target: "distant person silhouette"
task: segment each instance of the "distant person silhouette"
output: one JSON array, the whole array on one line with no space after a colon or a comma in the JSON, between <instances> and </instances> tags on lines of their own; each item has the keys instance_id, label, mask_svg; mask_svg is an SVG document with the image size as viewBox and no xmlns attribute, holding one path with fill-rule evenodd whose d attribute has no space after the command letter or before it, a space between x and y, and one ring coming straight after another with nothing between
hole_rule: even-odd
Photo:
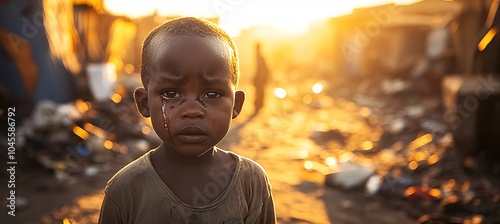
<instances>
[{"instance_id":1,"label":"distant person silhouette","mask_svg":"<svg viewBox=\"0 0 500 224\"><path fill-rule=\"evenodd\" d=\"M264 104L265 97L265 93L266 85L268 81L269 77L269 70L266 64L264 57L262 56L261 49L261 45L258 41L255 45L256 61L256 72L254 77L255 95L255 106L254 115L257 115L258 113L262 108Z\"/></svg>"}]
</instances>

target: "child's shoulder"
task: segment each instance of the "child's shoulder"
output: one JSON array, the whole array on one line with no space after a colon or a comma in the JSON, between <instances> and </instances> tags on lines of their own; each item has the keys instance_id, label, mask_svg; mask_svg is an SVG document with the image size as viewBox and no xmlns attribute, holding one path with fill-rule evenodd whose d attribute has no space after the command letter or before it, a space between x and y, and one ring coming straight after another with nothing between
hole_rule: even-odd
<instances>
[{"instance_id":1,"label":"child's shoulder","mask_svg":"<svg viewBox=\"0 0 500 224\"><path fill-rule=\"evenodd\" d=\"M239 166L238 166L240 170L239 171L240 175L253 177L266 179L267 181L267 175L264 168L258 163L255 161L251 159L237 154L233 152L227 152L230 154L234 156L238 161Z\"/></svg>"},{"instance_id":2,"label":"child's shoulder","mask_svg":"<svg viewBox=\"0 0 500 224\"><path fill-rule=\"evenodd\" d=\"M269 195L272 187L268 176L264 168L260 164L255 161L251 159L237 154L232 152L228 152L233 155L239 160L237 168L236 173L237 178L236 179L239 184L241 184L247 193L254 192L249 195Z\"/></svg>"}]
</instances>

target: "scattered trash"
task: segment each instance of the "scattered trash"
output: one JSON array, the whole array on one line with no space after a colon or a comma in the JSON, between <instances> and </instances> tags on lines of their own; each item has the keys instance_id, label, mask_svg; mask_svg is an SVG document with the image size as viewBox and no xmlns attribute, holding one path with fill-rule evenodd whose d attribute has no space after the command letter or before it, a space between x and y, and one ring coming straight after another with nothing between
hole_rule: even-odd
<instances>
[{"instance_id":1,"label":"scattered trash","mask_svg":"<svg viewBox=\"0 0 500 224\"><path fill-rule=\"evenodd\" d=\"M368 178L374 173L374 169L372 166L353 164L344 164L341 166L339 166L339 171L329 174L325 176L325 185L333 187L339 187L347 190L362 187Z\"/></svg>"},{"instance_id":2,"label":"scattered trash","mask_svg":"<svg viewBox=\"0 0 500 224\"><path fill-rule=\"evenodd\" d=\"M414 186L407 188L404 192L404 197L409 200L415 202L425 201L432 200L437 200L441 198L441 191L438 189L431 189L425 186Z\"/></svg>"},{"instance_id":3,"label":"scattered trash","mask_svg":"<svg viewBox=\"0 0 500 224\"><path fill-rule=\"evenodd\" d=\"M99 169L97 167L93 166L88 166L90 167L86 167L84 172L85 176L95 176L99 171Z\"/></svg>"},{"instance_id":4,"label":"scattered trash","mask_svg":"<svg viewBox=\"0 0 500 224\"><path fill-rule=\"evenodd\" d=\"M405 197L405 191L411 187L419 186L421 182L414 178L408 177L396 177L391 175L387 175L383 176L373 175L375 176L371 176L365 186L366 192L370 195L381 194L389 196L398 197Z\"/></svg>"},{"instance_id":5,"label":"scattered trash","mask_svg":"<svg viewBox=\"0 0 500 224\"><path fill-rule=\"evenodd\" d=\"M410 87L410 84L402 79L397 79L389 80L391 79L387 79L382 81L382 88L386 94L392 94L400 92Z\"/></svg>"},{"instance_id":6,"label":"scattered trash","mask_svg":"<svg viewBox=\"0 0 500 224\"><path fill-rule=\"evenodd\" d=\"M405 108L405 110L408 116L414 118L418 118L423 116L425 112L425 108L421 105L420 105L416 104L418 105L413 105Z\"/></svg>"},{"instance_id":7,"label":"scattered trash","mask_svg":"<svg viewBox=\"0 0 500 224\"><path fill-rule=\"evenodd\" d=\"M443 133L446 131L447 127L447 125L443 122L432 120L423 120L421 123L421 128L426 131L428 131L432 133Z\"/></svg>"},{"instance_id":8,"label":"scattered trash","mask_svg":"<svg viewBox=\"0 0 500 224\"><path fill-rule=\"evenodd\" d=\"M365 186L366 193L370 196L372 196L376 194L379 191L382 180L380 176L378 175L373 175L368 178L368 179Z\"/></svg>"},{"instance_id":9,"label":"scattered trash","mask_svg":"<svg viewBox=\"0 0 500 224\"><path fill-rule=\"evenodd\" d=\"M41 101L37 106L33 115L33 124L35 128L39 129L43 129L49 126L50 125L52 125L53 121L52 117L55 113L57 106L54 102L50 101Z\"/></svg>"},{"instance_id":10,"label":"scattered trash","mask_svg":"<svg viewBox=\"0 0 500 224\"><path fill-rule=\"evenodd\" d=\"M392 121L389 126L389 131L393 134L397 134L401 132L406 126L406 121L404 119L400 118L399 118Z\"/></svg>"},{"instance_id":11,"label":"scattered trash","mask_svg":"<svg viewBox=\"0 0 500 224\"><path fill-rule=\"evenodd\" d=\"M78 144L75 149L75 150L78 154L78 155L83 157L87 157L91 154L92 150L88 148L85 144Z\"/></svg>"},{"instance_id":12,"label":"scattered trash","mask_svg":"<svg viewBox=\"0 0 500 224\"><path fill-rule=\"evenodd\" d=\"M17 127L18 149L25 151L22 155L34 158L41 166L54 171L55 178L60 182L71 184L76 183L77 179L71 177L75 175L95 176L101 171L101 167L117 155L131 153L132 156L137 157L143 154L153 146L159 144L160 140L146 121L137 112L132 96L134 90L131 86L136 84L127 83L126 86L118 83L109 97L104 98L104 92L99 92L99 101L91 102L80 99L64 104L59 104L49 101L42 101L36 107L31 117L25 119L23 123Z\"/></svg>"}]
</instances>

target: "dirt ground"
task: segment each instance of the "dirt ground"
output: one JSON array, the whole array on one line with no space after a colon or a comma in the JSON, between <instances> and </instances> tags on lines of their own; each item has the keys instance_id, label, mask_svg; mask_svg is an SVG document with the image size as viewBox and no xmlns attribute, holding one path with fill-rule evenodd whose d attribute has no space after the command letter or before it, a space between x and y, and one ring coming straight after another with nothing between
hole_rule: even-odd
<instances>
[{"instance_id":1,"label":"dirt ground","mask_svg":"<svg viewBox=\"0 0 500 224\"><path fill-rule=\"evenodd\" d=\"M284 99L278 99L269 92L266 107L256 116L252 116L252 87L243 86L249 95L243 113L234 121L232 129L225 140L219 144L222 149L230 150L259 162L267 171L272 184L278 223L417 223L423 212L416 208L429 205L409 201L400 197L393 197L380 195L368 196L363 189L347 190L325 186L325 176L321 172L305 169L304 165L306 161L331 156L349 155L358 158L362 157L372 163L378 163L355 150L366 141L379 142L383 129L383 123L377 117L375 109L364 107L344 98L327 95L313 95L310 104L298 103L297 96L291 95ZM123 154L110 163L100 167L100 172L94 176L77 176L72 183L59 183L50 171L41 169L34 165L27 166L18 172L17 195L26 199L28 204L16 211L16 217L6 217L5 211L1 216L2 223L96 223L106 181L118 170L134 158ZM337 143L319 144L311 139L312 134L328 130L339 130L346 138L345 144ZM419 130L414 130L409 133L393 136L386 145L399 141L410 142Z\"/></svg>"}]
</instances>

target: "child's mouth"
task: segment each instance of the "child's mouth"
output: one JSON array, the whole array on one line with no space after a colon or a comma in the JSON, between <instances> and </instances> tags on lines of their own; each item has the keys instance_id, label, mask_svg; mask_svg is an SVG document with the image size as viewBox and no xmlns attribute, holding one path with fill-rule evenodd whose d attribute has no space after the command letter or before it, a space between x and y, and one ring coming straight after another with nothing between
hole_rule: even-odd
<instances>
[{"instance_id":1,"label":"child's mouth","mask_svg":"<svg viewBox=\"0 0 500 224\"><path fill-rule=\"evenodd\" d=\"M198 127L194 126L189 126L184 128L179 132L176 135L178 139L185 143L192 144L199 143L206 139L208 137L207 136L206 132L202 129Z\"/></svg>"}]
</instances>

